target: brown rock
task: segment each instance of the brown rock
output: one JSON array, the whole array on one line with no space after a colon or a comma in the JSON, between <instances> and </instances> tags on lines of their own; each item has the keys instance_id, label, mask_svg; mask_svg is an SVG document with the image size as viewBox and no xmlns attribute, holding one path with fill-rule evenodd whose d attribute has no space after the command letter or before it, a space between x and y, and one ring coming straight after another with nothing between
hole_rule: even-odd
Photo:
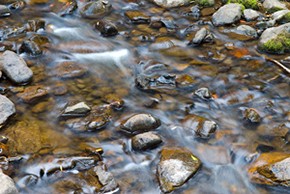
<instances>
[{"instance_id":1,"label":"brown rock","mask_svg":"<svg viewBox=\"0 0 290 194\"><path fill-rule=\"evenodd\" d=\"M29 103L33 103L38 100L42 98L47 96L48 95L48 91L47 88L41 85L36 85L38 86L32 86L26 87L22 93L18 93L17 96L23 100L24 102Z\"/></svg>"},{"instance_id":2,"label":"brown rock","mask_svg":"<svg viewBox=\"0 0 290 194\"><path fill-rule=\"evenodd\" d=\"M87 71L88 70L81 65L75 63L75 62L70 61L66 61L57 65L56 70L56 74L58 77L65 78L74 78L83 76Z\"/></svg>"}]
</instances>

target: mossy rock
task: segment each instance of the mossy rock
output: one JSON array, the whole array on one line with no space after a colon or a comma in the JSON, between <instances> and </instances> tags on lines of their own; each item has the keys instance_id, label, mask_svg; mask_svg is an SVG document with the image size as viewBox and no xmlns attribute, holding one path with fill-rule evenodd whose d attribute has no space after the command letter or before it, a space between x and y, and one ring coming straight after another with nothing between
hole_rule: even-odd
<instances>
[{"instance_id":1,"label":"mossy rock","mask_svg":"<svg viewBox=\"0 0 290 194\"><path fill-rule=\"evenodd\" d=\"M270 28L264 31L260 38L259 45L259 50L274 54L280 54L289 53L290 51L290 23L289 23L276 27Z\"/></svg>"},{"instance_id":2,"label":"mossy rock","mask_svg":"<svg viewBox=\"0 0 290 194\"><path fill-rule=\"evenodd\" d=\"M237 3L243 5L245 8L258 9L258 0L228 0L227 3Z\"/></svg>"},{"instance_id":3,"label":"mossy rock","mask_svg":"<svg viewBox=\"0 0 290 194\"><path fill-rule=\"evenodd\" d=\"M289 23L290 21L290 12L286 13L280 20L279 18L279 23Z\"/></svg>"},{"instance_id":4,"label":"mossy rock","mask_svg":"<svg viewBox=\"0 0 290 194\"><path fill-rule=\"evenodd\" d=\"M215 2L215 0L194 0L193 3L200 5L198 6L206 7L210 7L214 6Z\"/></svg>"}]
</instances>

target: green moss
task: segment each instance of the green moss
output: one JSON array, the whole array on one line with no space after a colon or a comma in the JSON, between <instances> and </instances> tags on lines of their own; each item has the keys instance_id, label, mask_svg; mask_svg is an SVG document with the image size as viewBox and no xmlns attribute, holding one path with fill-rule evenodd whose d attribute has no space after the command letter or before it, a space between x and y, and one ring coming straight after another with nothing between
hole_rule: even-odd
<instances>
[{"instance_id":1,"label":"green moss","mask_svg":"<svg viewBox=\"0 0 290 194\"><path fill-rule=\"evenodd\" d=\"M280 34L279 36L266 42L263 46L262 44L262 50L266 51L266 52L278 54L282 54L286 52L290 51L290 35L284 34Z\"/></svg>"},{"instance_id":2,"label":"green moss","mask_svg":"<svg viewBox=\"0 0 290 194\"><path fill-rule=\"evenodd\" d=\"M244 6L245 8L258 9L258 1L256 0L228 0L227 4L228 3L238 3Z\"/></svg>"},{"instance_id":3,"label":"green moss","mask_svg":"<svg viewBox=\"0 0 290 194\"><path fill-rule=\"evenodd\" d=\"M282 23L286 23L290 22L290 12L286 14L277 22Z\"/></svg>"},{"instance_id":4,"label":"green moss","mask_svg":"<svg viewBox=\"0 0 290 194\"><path fill-rule=\"evenodd\" d=\"M197 0L196 3L201 6L205 7L209 7L214 5L215 1L213 0Z\"/></svg>"}]
</instances>

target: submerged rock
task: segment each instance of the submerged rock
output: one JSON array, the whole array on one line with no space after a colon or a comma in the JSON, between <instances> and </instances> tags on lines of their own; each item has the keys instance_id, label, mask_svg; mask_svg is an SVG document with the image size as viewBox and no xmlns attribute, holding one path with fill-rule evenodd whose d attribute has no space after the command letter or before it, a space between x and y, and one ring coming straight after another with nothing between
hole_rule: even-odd
<instances>
[{"instance_id":1,"label":"submerged rock","mask_svg":"<svg viewBox=\"0 0 290 194\"><path fill-rule=\"evenodd\" d=\"M13 179L12 179L8 176L3 173L1 169L0 170L0 180L1 184L0 189L0 194L18 194L18 191L14 182Z\"/></svg>"},{"instance_id":2,"label":"submerged rock","mask_svg":"<svg viewBox=\"0 0 290 194\"><path fill-rule=\"evenodd\" d=\"M5 73L6 76L14 82L18 84L23 84L28 82L32 79L33 73L24 60L15 53L11 51L7 50L0 57L0 68L3 73Z\"/></svg>"},{"instance_id":3,"label":"submerged rock","mask_svg":"<svg viewBox=\"0 0 290 194\"><path fill-rule=\"evenodd\" d=\"M197 172L201 164L200 160L195 156L188 150L185 148L164 148L161 152L161 158L159 163L157 167L157 174L160 185L163 192L170 192L172 191L177 187L181 186Z\"/></svg>"},{"instance_id":4,"label":"submerged rock","mask_svg":"<svg viewBox=\"0 0 290 194\"><path fill-rule=\"evenodd\" d=\"M202 87L204 88L200 88L195 91L194 94L199 97L203 99L208 99L212 98L212 95L208 88Z\"/></svg>"},{"instance_id":5,"label":"submerged rock","mask_svg":"<svg viewBox=\"0 0 290 194\"><path fill-rule=\"evenodd\" d=\"M101 20L99 21L95 24L95 28L100 31L102 35L107 37L110 36L114 36L118 34L118 30L116 26L112 23L108 21L105 20Z\"/></svg>"},{"instance_id":6,"label":"submerged rock","mask_svg":"<svg viewBox=\"0 0 290 194\"><path fill-rule=\"evenodd\" d=\"M98 0L96 1L94 1L86 3L81 9L80 12L82 16L82 17L87 18L99 18L103 17L111 12L112 8L112 6L108 1Z\"/></svg>"},{"instance_id":7,"label":"submerged rock","mask_svg":"<svg viewBox=\"0 0 290 194\"><path fill-rule=\"evenodd\" d=\"M152 132L148 132L140 134L139 134L133 137L132 138L132 148L135 150L144 150L153 148L157 146L161 143L162 143L162 140L160 136Z\"/></svg>"},{"instance_id":8,"label":"submerged rock","mask_svg":"<svg viewBox=\"0 0 290 194\"><path fill-rule=\"evenodd\" d=\"M47 88L41 85L36 85L38 86L30 86L25 88L23 92L17 94L17 97L21 98L24 102L29 103L33 103L47 96L48 95L48 91Z\"/></svg>"},{"instance_id":9,"label":"submerged rock","mask_svg":"<svg viewBox=\"0 0 290 194\"><path fill-rule=\"evenodd\" d=\"M261 121L261 117L257 111L258 110L256 110L252 108L246 108L248 109L244 110L243 115L244 119L245 119L251 122L252 123L259 123Z\"/></svg>"},{"instance_id":10,"label":"submerged rock","mask_svg":"<svg viewBox=\"0 0 290 194\"><path fill-rule=\"evenodd\" d=\"M261 36L259 40L258 47L260 50L265 51L271 53L277 54L281 54L290 52L290 23L286 23L286 24L276 27L269 28L264 31Z\"/></svg>"},{"instance_id":11,"label":"submerged rock","mask_svg":"<svg viewBox=\"0 0 290 194\"><path fill-rule=\"evenodd\" d=\"M11 15L11 13L9 9L5 6L4 5L0 5L0 17L6 17Z\"/></svg>"},{"instance_id":12,"label":"submerged rock","mask_svg":"<svg viewBox=\"0 0 290 194\"><path fill-rule=\"evenodd\" d=\"M59 77L66 79L68 79L80 77L86 74L88 70L81 65L80 65L75 62L71 61L64 61L58 64L57 63L56 70L56 75Z\"/></svg>"},{"instance_id":13,"label":"submerged rock","mask_svg":"<svg viewBox=\"0 0 290 194\"><path fill-rule=\"evenodd\" d=\"M122 123L120 127L127 132L131 134L136 134L152 130L158 128L161 124L161 123L159 119L154 117L150 114L138 114L131 117Z\"/></svg>"},{"instance_id":14,"label":"submerged rock","mask_svg":"<svg viewBox=\"0 0 290 194\"><path fill-rule=\"evenodd\" d=\"M27 40L23 42L19 49L19 52L22 53L26 53L32 56L37 56L42 54L42 51L38 44L33 41L31 41Z\"/></svg>"},{"instance_id":15,"label":"submerged rock","mask_svg":"<svg viewBox=\"0 0 290 194\"><path fill-rule=\"evenodd\" d=\"M143 13L144 12L138 11L128 11L124 13L126 14L125 15L132 23L136 24L149 23L150 21L150 17Z\"/></svg>"},{"instance_id":16,"label":"submerged rock","mask_svg":"<svg viewBox=\"0 0 290 194\"><path fill-rule=\"evenodd\" d=\"M0 95L0 129L3 125L8 119L8 118L14 114L15 114L16 111L14 103L9 100L6 96Z\"/></svg>"},{"instance_id":17,"label":"submerged rock","mask_svg":"<svg viewBox=\"0 0 290 194\"><path fill-rule=\"evenodd\" d=\"M216 12L214 13L212 17L212 21L215 26L219 26L232 24L240 20L240 19L242 15L242 6L239 4L231 3L223 6Z\"/></svg>"},{"instance_id":18,"label":"submerged rock","mask_svg":"<svg viewBox=\"0 0 290 194\"><path fill-rule=\"evenodd\" d=\"M206 118L195 115L188 115L182 122L184 126L185 127L193 131L196 136L202 138L208 138L215 132L217 128L217 124L213 121L206 119Z\"/></svg>"},{"instance_id":19,"label":"submerged rock","mask_svg":"<svg viewBox=\"0 0 290 194\"><path fill-rule=\"evenodd\" d=\"M214 37L212 33L208 30L205 28L201 28L195 35L195 36L191 42L189 44L196 46L200 45L202 43L209 43L213 42Z\"/></svg>"},{"instance_id":20,"label":"submerged rock","mask_svg":"<svg viewBox=\"0 0 290 194\"><path fill-rule=\"evenodd\" d=\"M153 0L154 3L162 7L166 8L170 8L182 6L186 5L190 3L190 0Z\"/></svg>"},{"instance_id":21,"label":"submerged rock","mask_svg":"<svg viewBox=\"0 0 290 194\"><path fill-rule=\"evenodd\" d=\"M275 152L271 152L269 153L264 153L259 156L256 160L250 167L248 171L248 173L250 178L254 183L270 185L278 185L290 187L290 154L286 153Z\"/></svg>"}]
</instances>

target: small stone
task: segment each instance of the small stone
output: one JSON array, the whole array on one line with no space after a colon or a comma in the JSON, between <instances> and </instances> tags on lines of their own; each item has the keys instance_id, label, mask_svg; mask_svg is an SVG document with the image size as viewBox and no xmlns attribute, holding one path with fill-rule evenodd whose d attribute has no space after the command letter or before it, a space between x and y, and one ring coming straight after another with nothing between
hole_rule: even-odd
<instances>
[{"instance_id":1,"label":"small stone","mask_svg":"<svg viewBox=\"0 0 290 194\"><path fill-rule=\"evenodd\" d=\"M166 1L162 0L153 0L154 3L160 6L165 8L169 8L178 7L186 5L190 3L190 0L164 0Z\"/></svg>"},{"instance_id":2,"label":"small stone","mask_svg":"<svg viewBox=\"0 0 290 194\"><path fill-rule=\"evenodd\" d=\"M17 0L17 1L8 5L8 8L11 10L20 10L24 9L26 5L25 1L19 0Z\"/></svg>"},{"instance_id":3,"label":"small stone","mask_svg":"<svg viewBox=\"0 0 290 194\"><path fill-rule=\"evenodd\" d=\"M201 88L200 88L194 92L195 95L203 99L208 99L212 98L212 96L208 88L203 88L205 87Z\"/></svg>"},{"instance_id":4,"label":"small stone","mask_svg":"<svg viewBox=\"0 0 290 194\"><path fill-rule=\"evenodd\" d=\"M132 23L136 24L149 23L150 21L150 17L143 13L144 12L138 11L128 11L124 13L126 14L125 15Z\"/></svg>"},{"instance_id":5,"label":"small stone","mask_svg":"<svg viewBox=\"0 0 290 194\"><path fill-rule=\"evenodd\" d=\"M260 15L260 14L259 12L252 9L245 9L243 12L243 14L244 18L248 21L252 21L257 19Z\"/></svg>"},{"instance_id":6,"label":"small stone","mask_svg":"<svg viewBox=\"0 0 290 194\"><path fill-rule=\"evenodd\" d=\"M18 191L14 182L11 178L3 173L1 169L0 170L0 179L1 185L0 190L0 194L18 194Z\"/></svg>"},{"instance_id":7,"label":"small stone","mask_svg":"<svg viewBox=\"0 0 290 194\"><path fill-rule=\"evenodd\" d=\"M32 79L33 73L24 60L15 53L11 51L7 50L0 57L0 68L3 73L14 82L18 84L23 84L28 82Z\"/></svg>"},{"instance_id":8,"label":"small stone","mask_svg":"<svg viewBox=\"0 0 290 194\"><path fill-rule=\"evenodd\" d=\"M197 172L201 164L200 160L195 156L188 150L185 148L164 148L161 152L161 158L159 163L157 167L157 174L160 185L163 192L170 192L172 191L177 187L181 186L190 178Z\"/></svg>"},{"instance_id":9,"label":"small stone","mask_svg":"<svg viewBox=\"0 0 290 194\"><path fill-rule=\"evenodd\" d=\"M154 117L150 114L138 114L131 117L122 123L120 127L125 131L131 134L136 134L152 130L158 128L161 124L160 120Z\"/></svg>"},{"instance_id":10,"label":"small stone","mask_svg":"<svg viewBox=\"0 0 290 194\"><path fill-rule=\"evenodd\" d=\"M212 21L215 26L219 26L232 24L240 20L242 13L242 6L239 4L234 3L230 3L223 6L217 11L213 14L212 19Z\"/></svg>"},{"instance_id":11,"label":"small stone","mask_svg":"<svg viewBox=\"0 0 290 194\"><path fill-rule=\"evenodd\" d=\"M206 139L210 137L215 132L217 128L217 124L213 121L206 119L206 118L195 115L188 115L182 122L184 126L185 127L193 131L196 136L201 138Z\"/></svg>"},{"instance_id":12,"label":"small stone","mask_svg":"<svg viewBox=\"0 0 290 194\"><path fill-rule=\"evenodd\" d=\"M214 42L213 41L214 37L212 33L208 30L205 28L201 28L195 35L195 36L191 42L190 43L191 45L195 45L196 46L201 44L202 43Z\"/></svg>"},{"instance_id":13,"label":"small stone","mask_svg":"<svg viewBox=\"0 0 290 194\"><path fill-rule=\"evenodd\" d=\"M94 19L95 18L101 18L110 13L112 9L112 5L107 1L103 0L98 0L100 1L94 1L86 3L81 9L80 12L82 16L82 17L86 18L90 18Z\"/></svg>"},{"instance_id":14,"label":"small stone","mask_svg":"<svg viewBox=\"0 0 290 194\"><path fill-rule=\"evenodd\" d=\"M118 34L118 30L116 26L112 23L108 21L102 20L101 20L97 22L96 21L95 28L100 31L102 35L106 37L110 36L114 36Z\"/></svg>"},{"instance_id":15,"label":"small stone","mask_svg":"<svg viewBox=\"0 0 290 194\"><path fill-rule=\"evenodd\" d=\"M31 41L27 40L23 42L19 49L19 52L22 53L26 53L32 56L37 56L42 54L42 51L40 47L33 41Z\"/></svg>"},{"instance_id":16,"label":"small stone","mask_svg":"<svg viewBox=\"0 0 290 194\"><path fill-rule=\"evenodd\" d=\"M256 112L258 111L252 108L247 108L243 113L243 115L244 119L245 119L251 122L252 123L259 123L261 120L261 118L258 112Z\"/></svg>"},{"instance_id":17,"label":"small stone","mask_svg":"<svg viewBox=\"0 0 290 194\"><path fill-rule=\"evenodd\" d=\"M87 115L88 111L89 113L91 109L87 104L84 103L86 102L82 102L78 103L72 106L68 106L61 115L61 116L66 117L72 117L83 116Z\"/></svg>"},{"instance_id":18,"label":"small stone","mask_svg":"<svg viewBox=\"0 0 290 194\"><path fill-rule=\"evenodd\" d=\"M153 148L157 146L161 143L162 143L162 140L160 136L152 132L148 132L140 134L139 134L133 137L132 138L132 148L135 150L144 150Z\"/></svg>"},{"instance_id":19,"label":"small stone","mask_svg":"<svg viewBox=\"0 0 290 194\"><path fill-rule=\"evenodd\" d=\"M25 88L23 92L17 94L17 97L21 98L24 102L29 103L33 103L47 96L48 95L48 91L47 88L41 85L37 85L39 86L30 86Z\"/></svg>"},{"instance_id":20,"label":"small stone","mask_svg":"<svg viewBox=\"0 0 290 194\"><path fill-rule=\"evenodd\" d=\"M9 100L6 96L0 95L0 129L3 126L8 119L8 118L14 114L15 114L16 111L14 103Z\"/></svg>"},{"instance_id":21,"label":"small stone","mask_svg":"<svg viewBox=\"0 0 290 194\"><path fill-rule=\"evenodd\" d=\"M105 116L97 116L99 117L95 117L89 122L88 126L88 130L91 131L97 131L101 129L102 129L107 126L107 124L111 121Z\"/></svg>"},{"instance_id":22,"label":"small stone","mask_svg":"<svg viewBox=\"0 0 290 194\"><path fill-rule=\"evenodd\" d=\"M253 28L251 26L245 25L241 25L237 27L236 31L239 35L240 34L247 36L251 38L257 38L258 36L257 31Z\"/></svg>"}]
</instances>

